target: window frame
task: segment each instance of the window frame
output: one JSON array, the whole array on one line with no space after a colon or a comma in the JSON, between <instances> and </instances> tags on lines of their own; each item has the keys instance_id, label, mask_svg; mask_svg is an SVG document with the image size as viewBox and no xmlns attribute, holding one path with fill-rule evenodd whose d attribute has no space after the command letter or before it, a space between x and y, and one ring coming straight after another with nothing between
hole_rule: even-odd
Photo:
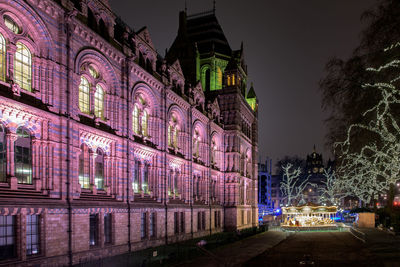
<instances>
[{"instance_id":1,"label":"window frame","mask_svg":"<svg viewBox=\"0 0 400 267\"><path fill-rule=\"evenodd\" d=\"M27 256L36 256L41 254L41 231L40 226L41 228L40 219L40 215L27 215L26 218L26 252ZM35 253L32 252L34 244L35 245L37 246L37 252ZM32 237L36 235L36 244L32 242ZM35 232L36 230L36 233L32 233L33 227L36 227ZM34 224L32 221L32 217L36 218ZM29 234L31 238L30 237L31 242L29 242L29 237L28 239Z\"/></svg>"},{"instance_id":2,"label":"window frame","mask_svg":"<svg viewBox=\"0 0 400 267\"><path fill-rule=\"evenodd\" d=\"M11 246L9 248L5 248L5 250L10 250L5 253L0 253L0 255L10 253L9 255L5 255L4 257L0 257L0 260L12 259L17 257L17 230L16 225L17 227L17 219L15 215L0 215L0 229L2 228L5 230L3 231L0 230L0 245L2 239L5 238L5 246L0 246L0 250L1 252L2 248L3 247ZM7 233L9 229L11 229L11 233ZM11 216L11 223L8 221ZM11 238L11 242L9 244L8 242ZM4 236L2 235L4 232Z\"/></svg>"},{"instance_id":3,"label":"window frame","mask_svg":"<svg viewBox=\"0 0 400 267\"><path fill-rule=\"evenodd\" d=\"M32 85L32 81L33 59L33 55L31 51L27 45L20 41L16 42L16 50L14 54L14 82L19 85L20 88L26 91L31 92L33 91Z\"/></svg>"}]
</instances>

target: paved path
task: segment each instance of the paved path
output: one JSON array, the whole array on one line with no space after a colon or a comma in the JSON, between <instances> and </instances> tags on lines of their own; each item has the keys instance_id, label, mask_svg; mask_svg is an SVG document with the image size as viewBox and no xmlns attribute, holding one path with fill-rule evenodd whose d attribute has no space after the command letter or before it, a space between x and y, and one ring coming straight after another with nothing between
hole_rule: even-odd
<instances>
[{"instance_id":1,"label":"paved path","mask_svg":"<svg viewBox=\"0 0 400 267\"><path fill-rule=\"evenodd\" d=\"M328 266L349 266L353 267L360 266L380 266L377 261L371 254L367 248L367 245L353 237L349 232L300 232L292 234L283 242L247 262L244 266L272 266L276 267L283 266Z\"/></svg>"},{"instance_id":2,"label":"paved path","mask_svg":"<svg viewBox=\"0 0 400 267\"><path fill-rule=\"evenodd\" d=\"M280 231L268 231L242 240L216 249L211 252L211 253L199 258L194 261L184 263L178 266L200 266L204 267L223 266L241 266L247 261L253 258L267 250L273 247L285 239L288 234Z\"/></svg>"},{"instance_id":3,"label":"paved path","mask_svg":"<svg viewBox=\"0 0 400 267\"><path fill-rule=\"evenodd\" d=\"M376 229L361 229L363 228L357 229L366 234L365 235L366 241L366 245L368 249L374 260L379 262L380 266L396 266L396 267L400 266L400 236L395 236L386 232Z\"/></svg>"}]
</instances>

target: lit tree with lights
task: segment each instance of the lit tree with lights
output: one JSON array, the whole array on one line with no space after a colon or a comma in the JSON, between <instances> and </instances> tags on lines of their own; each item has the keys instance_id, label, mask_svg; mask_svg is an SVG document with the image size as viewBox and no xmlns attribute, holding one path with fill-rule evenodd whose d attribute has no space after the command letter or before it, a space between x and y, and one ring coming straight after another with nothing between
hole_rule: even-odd
<instances>
[{"instance_id":1,"label":"lit tree with lights","mask_svg":"<svg viewBox=\"0 0 400 267\"><path fill-rule=\"evenodd\" d=\"M337 170L341 177L342 183L346 189L365 203L369 203L373 200L377 199L379 195L384 193L389 189L389 185L394 183L399 179L400 171L400 128L399 124L400 116L400 93L399 89L400 75L400 66L399 53L400 43L397 43L384 50L381 56L386 62L376 68L371 67L366 69L372 81L366 82L361 87L365 90L372 90L376 92L376 103L362 114L365 122L352 124L347 130L346 139L342 142L335 143L335 150L340 157L341 164ZM359 136L368 137L361 148L355 145Z\"/></svg>"},{"instance_id":2,"label":"lit tree with lights","mask_svg":"<svg viewBox=\"0 0 400 267\"><path fill-rule=\"evenodd\" d=\"M298 201L302 195L304 190L308 184L308 177L304 179L301 178L302 173L300 167L294 168L290 162L281 166L283 172L282 179L280 186L280 190L282 194L282 200L285 200L288 206L292 205L292 201Z\"/></svg>"},{"instance_id":3,"label":"lit tree with lights","mask_svg":"<svg viewBox=\"0 0 400 267\"><path fill-rule=\"evenodd\" d=\"M323 175L324 179L320 182L325 186L318 188L318 192L319 191L321 196L320 198L320 202L324 202L325 201L329 203L327 204L338 204L337 202L341 199L347 196L348 192L347 185L342 183L344 180L337 179L336 173L333 169L332 171L330 168L328 170L324 169Z\"/></svg>"}]
</instances>

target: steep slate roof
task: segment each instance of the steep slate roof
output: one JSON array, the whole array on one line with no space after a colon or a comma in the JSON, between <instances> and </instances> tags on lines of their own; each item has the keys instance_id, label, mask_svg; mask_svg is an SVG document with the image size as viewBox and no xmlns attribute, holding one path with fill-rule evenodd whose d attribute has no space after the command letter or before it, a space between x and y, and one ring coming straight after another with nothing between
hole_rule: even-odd
<instances>
[{"instance_id":1,"label":"steep slate roof","mask_svg":"<svg viewBox=\"0 0 400 267\"><path fill-rule=\"evenodd\" d=\"M199 16L195 15L193 16L189 16L187 20L187 33L189 38L193 43L197 43L198 49L200 54L214 52L222 54L229 56L232 54L232 51L215 14L211 12L206 15Z\"/></svg>"}]
</instances>

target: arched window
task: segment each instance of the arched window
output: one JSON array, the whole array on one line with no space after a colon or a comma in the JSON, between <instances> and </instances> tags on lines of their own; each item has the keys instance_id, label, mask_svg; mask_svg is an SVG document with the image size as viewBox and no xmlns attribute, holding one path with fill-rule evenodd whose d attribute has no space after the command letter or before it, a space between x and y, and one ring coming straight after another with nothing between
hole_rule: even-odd
<instances>
[{"instance_id":1,"label":"arched window","mask_svg":"<svg viewBox=\"0 0 400 267\"><path fill-rule=\"evenodd\" d=\"M14 81L23 89L30 91L32 90L31 84L32 68L32 58L30 50L24 45L22 43L18 42L16 45L17 48L15 53L14 62Z\"/></svg>"},{"instance_id":2,"label":"arched window","mask_svg":"<svg viewBox=\"0 0 400 267\"><path fill-rule=\"evenodd\" d=\"M6 153L6 146L5 131L4 127L0 125L0 182L5 182L6 180L6 166L7 162Z\"/></svg>"},{"instance_id":3,"label":"arched window","mask_svg":"<svg viewBox=\"0 0 400 267\"><path fill-rule=\"evenodd\" d=\"M18 139L15 142L15 175L18 179L18 183L25 184L32 184L32 152L31 137L29 132L25 128L21 127L17 130Z\"/></svg>"},{"instance_id":4,"label":"arched window","mask_svg":"<svg viewBox=\"0 0 400 267\"><path fill-rule=\"evenodd\" d=\"M149 178L148 180L149 172L149 165L147 164L144 165L143 174L142 186L142 190L144 193L148 193L148 184Z\"/></svg>"},{"instance_id":5,"label":"arched window","mask_svg":"<svg viewBox=\"0 0 400 267\"><path fill-rule=\"evenodd\" d=\"M140 168L139 161L137 160L135 160L133 174L132 184L132 188L134 193L139 193L139 173Z\"/></svg>"},{"instance_id":6,"label":"arched window","mask_svg":"<svg viewBox=\"0 0 400 267\"><path fill-rule=\"evenodd\" d=\"M171 169L168 173L168 178L167 176L168 182L168 195L172 195L173 191L173 170Z\"/></svg>"},{"instance_id":7,"label":"arched window","mask_svg":"<svg viewBox=\"0 0 400 267\"><path fill-rule=\"evenodd\" d=\"M4 23L6 27L14 33L16 34L20 34L22 31L21 27L9 16L8 15L4 15Z\"/></svg>"},{"instance_id":8,"label":"arched window","mask_svg":"<svg viewBox=\"0 0 400 267\"><path fill-rule=\"evenodd\" d=\"M195 158L199 157L200 153L200 136L197 130L196 130L193 137L193 154Z\"/></svg>"},{"instance_id":9,"label":"arched window","mask_svg":"<svg viewBox=\"0 0 400 267\"><path fill-rule=\"evenodd\" d=\"M95 116L99 118L103 118L104 116L104 91L101 85L99 84L96 85L95 99L94 103L95 107L94 108Z\"/></svg>"},{"instance_id":10,"label":"arched window","mask_svg":"<svg viewBox=\"0 0 400 267\"><path fill-rule=\"evenodd\" d=\"M6 75L6 43L4 38L3 35L0 34L0 80L5 81Z\"/></svg>"},{"instance_id":11,"label":"arched window","mask_svg":"<svg viewBox=\"0 0 400 267\"><path fill-rule=\"evenodd\" d=\"M210 91L210 86L211 80L210 69L207 69L205 73L205 89L206 91Z\"/></svg>"},{"instance_id":12,"label":"arched window","mask_svg":"<svg viewBox=\"0 0 400 267\"><path fill-rule=\"evenodd\" d=\"M140 51L139 56L139 66L141 66L143 68L147 67L144 65L146 65L145 60L145 59L142 53Z\"/></svg>"},{"instance_id":13,"label":"arched window","mask_svg":"<svg viewBox=\"0 0 400 267\"><path fill-rule=\"evenodd\" d=\"M139 110L137 106L135 105L133 110L132 113L132 127L133 131L135 134L139 134Z\"/></svg>"},{"instance_id":14,"label":"arched window","mask_svg":"<svg viewBox=\"0 0 400 267\"><path fill-rule=\"evenodd\" d=\"M175 171L174 184L174 193L177 194L179 193L178 188L178 183L179 175L178 171Z\"/></svg>"},{"instance_id":15,"label":"arched window","mask_svg":"<svg viewBox=\"0 0 400 267\"><path fill-rule=\"evenodd\" d=\"M79 182L81 186L81 188L89 189L90 187L90 159L89 148L86 144L82 144L81 147L81 152L79 158Z\"/></svg>"},{"instance_id":16,"label":"arched window","mask_svg":"<svg viewBox=\"0 0 400 267\"><path fill-rule=\"evenodd\" d=\"M102 150L98 149L97 151L97 155L95 161L95 185L97 189L103 189L104 187L104 156Z\"/></svg>"},{"instance_id":17,"label":"arched window","mask_svg":"<svg viewBox=\"0 0 400 267\"><path fill-rule=\"evenodd\" d=\"M88 10L88 24L89 28L90 28L95 31L97 30L97 22L92 10L89 7Z\"/></svg>"},{"instance_id":18,"label":"arched window","mask_svg":"<svg viewBox=\"0 0 400 267\"><path fill-rule=\"evenodd\" d=\"M153 69L152 62L151 63L150 59L147 58L146 61L146 70L151 74L153 73Z\"/></svg>"},{"instance_id":19,"label":"arched window","mask_svg":"<svg viewBox=\"0 0 400 267\"><path fill-rule=\"evenodd\" d=\"M230 86L231 86L231 77L229 74L227 77L227 85Z\"/></svg>"},{"instance_id":20,"label":"arched window","mask_svg":"<svg viewBox=\"0 0 400 267\"><path fill-rule=\"evenodd\" d=\"M109 38L109 33L107 28L103 20L104 19L100 19L99 24L99 28L100 34L104 39L108 40Z\"/></svg>"},{"instance_id":21,"label":"arched window","mask_svg":"<svg viewBox=\"0 0 400 267\"><path fill-rule=\"evenodd\" d=\"M81 81L79 87L79 107L82 113L89 114L90 112L90 86L88 81L85 77L81 76Z\"/></svg>"},{"instance_id":22,"label":"arched window","mask_svg":"<svg viewBox=\"0 0 400 267\"><path fill-rule=\"evenodd\" d=\"M232 74L232 85L235 85L235 74Z\"/></svg>"},{"instance_id":23,"label":"arched window","mask_svg":"<svg viewBox=\"0 0 400 267\"><path fill-rule=\"evenodd\" d=\"M215 164L216 162L216 155L217 147L216 142L213 138L211 146L211 163Z\"/></svg>"},{"instance_id":24,"label":"arched window","mask_svg":"<svg viewBox=\"0 0 400 267\"><path fill-rule=\"evenodd\" d=\"M143 136L148 136L148 114L146 110L144 110L143 113L141 120L142 132Z\"/></svg>"}]
</instances>

